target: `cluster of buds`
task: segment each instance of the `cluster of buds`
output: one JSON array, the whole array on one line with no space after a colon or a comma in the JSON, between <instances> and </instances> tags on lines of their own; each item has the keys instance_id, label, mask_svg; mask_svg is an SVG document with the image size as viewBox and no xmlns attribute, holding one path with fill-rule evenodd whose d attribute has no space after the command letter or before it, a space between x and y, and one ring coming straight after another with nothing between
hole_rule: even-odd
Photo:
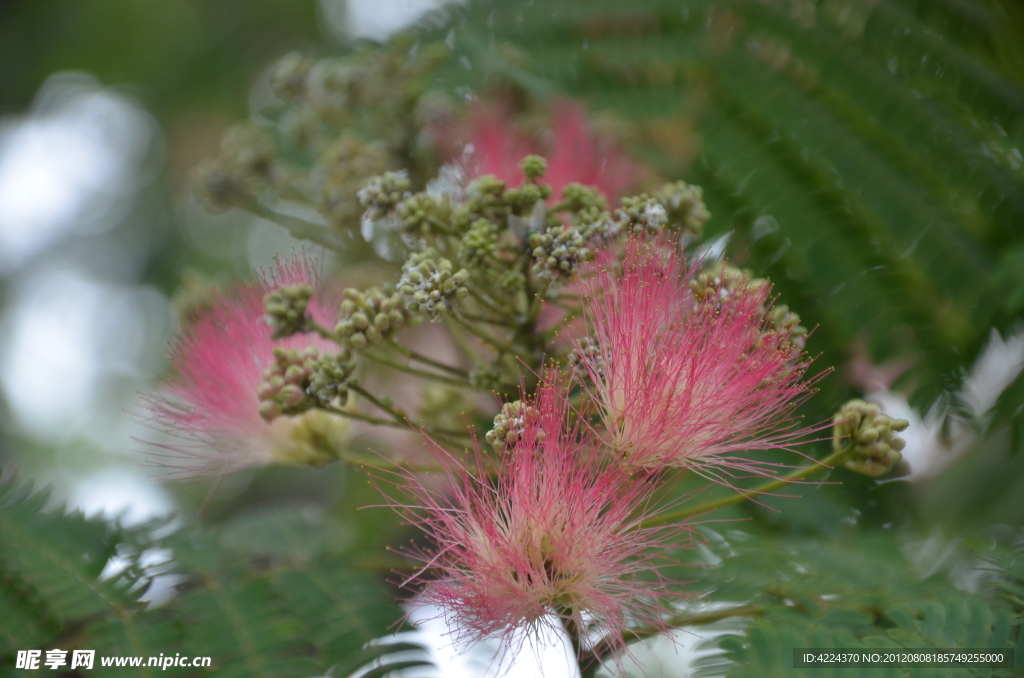
<instances>
[{"instance_id":1,"label":"cluster of buds","mask_svg":"<svg viewBox=\"0 0 1024 678\"><path fill-rule=\"evenodd\" d=\"M878 405L857 399L846 403L834 417L833 444L838 449L849 449L849 457L844 464L849 470L872 477L879 477L889 472L902 458L901 452L907 443L895 434L904 431L909 425L908 420L891 418L883 413Z\"/></svg>"},{"instance_id":2,"label":"cluster of buds","mask_svg":"<svg viewBox=\"0 0 1024 678\"><path fill-rule=\"evenodd\" d=\"M407 197L397 204L395 211L395 216L402 229L411 235L424 236L443 232L451 218L450 202L439 197L426 193L417 193Z\"/></svg>"},{"instance_id":3,"label":"cluster of buds","mask_svg":"<svg viewBox=\"0 0 1024 678\"><path fill-rule=\"evenodd\" d=\"M756 293L761 290L768 289L769 283L765 279L753 277L749 272L724 263L713 265L697 274L689 283L689 287L697 303L713 303L719 308L731 298L738 294ZM777 305L765 309L767 324L769 331L785 337L785 346L794 359L798 359L805 347L808 330L802 325L800 316L786 305Z\"/></svg>"},{"instance_id":4,"label":"cluster of buds","mask_svg":"<svg viewBox=\"0 0 1024 678\"><path fill-rule=\"evenodd\" d=\"M668 224L668 214L666 208L660 201L645 194L623 198L620 208L616 210L616 218L627 231L636 232L645 232L653 235L658 233Z\"/></svg>"},{"instance_id":5,"label":"cluster of buds","mask_svg":"<svg viewBox=\"0 0 1024 678\"><path fill-rule=\"evenodd\" d=\"M605 376L604 368L605 364L605 355L595 337L588 336L581 338L567 356L567 364L572 379L581 382L585 381L593 376L597 378L599 382L604 380Z\"/></svg>"},{"instance_id":6,"label":"cluster of buds","mask_svg":"<svg viewBox=\"0 0 1024 678\"><path fill-rule=\"evenodd\" d=\"M366 209L365 218L375 221L383 218L396 208L403 199L409 196L410 181L406 172L387 172L382 175L373 177L364 187L359 190L357 196L361 205Z\"/></svg>"},{"instance_id":7,"label":"cluster of buds","mask_svg":"<svg viewBox=\"0 0 1024 678\"><path fill-rule=\"evenodd\" d=\"M693 237L699 237L711 215L704 202L702 188L678 181L664 186L652 195L644 193L634 197L623 198L620 208L616 212L616 219L624 230L656 234L669 226Z\"/></svg>"},{"instance_id":8,"label":"cluster of buds","mask_svg":"<svg viewBox=\"0 0 1024 678\"><path fill-rule=\"evenodd\" d=\"M312 346L303 351L278 347L274 351L274 363L264 371L262 381L257 392L260 416L269 423L281 415L296 415L316 407L328 407L337 401L344 407L348 396L348 388L357 365L348 353L333 354L322 353Z\"/></svg>"},{"instance_id":9,"label":"cluster of buds","mask_svg":"<svg viewBox=\"0 0 1024 678\"><path fill-rule=\"evenodd\" d=\"M764 279L754 277L747 271L724 263L714 264L696 274L688 285L698 303L710 302L720 305L734 294L756 291L767 283Z\"/></svg>"},{"instance_id":10,"label":"cluster of buds","mask_svg":"<svg viewBox=\"0 0 1024 678\"><path fill-rule=\"evenodd\" d=\"M530 209L536 201L529 202L528 208L523 204L527 202L520 191L508 191L506 182L493 176L483 176L471 181L466 188L464 201L453 214L453 224L455 232L463 232L476 220L482 218L498 223L505 221L509 214L513 214L516 207ZM525 190L532 191L536 190L538 196L543 195L537 187L530 189L523 186Z\"/></svg>"},{"instance_id":11,"label":"cluster of buds","mask_svg":"<svg viewBox=\"0 0 1024 678\"><path fill-rule=\"evenodd\" d=\"M503 452L516 446L529 426L533 425L539 414L536 408L531 405L520 400L503 404L501 411L494 417L493 426L486 434L486 440L497 452ZM542 442L544 438L543 430L537 430L535 437L537 443Z\"/></svg>"},{"instance_id":12,"label":"cluster of buds","mask_svg":"<svg viewBox=\"0 0 1024 678\"><path fill-rule=\"evenodd\" d=\"M390 163L390 157L386 147L381 142L366 142L353 133L346 132L323 151L317 164L309 173L310 193L317 197L317 209L331 224L340 229L350 228L354 224L359 223L363 210L359 195L368 177L379 175Z\"/></svg>"},{"instance_id":13,"label":"cluster of buds","mask_svg":"<svg viewBox=\"0 0 1024 678\"><path fill-rule=\"evenodd\" d=\"M334 354L321 354L318 360L314 363L312 373L309 377L306 392L317 400L322 407L326 408L336 405L344 407L347 403L349 387L356 368L354 357L346 351Z\"/></svg>"},{"instance_id":14,"label":"cluster of buds","mask_svg":"<svg viewBox=\"0 0 1024 678\"><path fill-rule=\"evenodd\" d=\"M193 185L196 197L210 209L217 212L252 202L263 190L274 182L277 152L271 136L265 129L249 124L233 126L221 141L221 155L215 159L208 160L199 165L193 175Z\"/></svg>"},{"instance_id":15,"label":"cluster of buds","mask_svg":"<svg viewBox=\"0 0 1024 678\"><path fill-rule=\"evenodd\" d=\"M304 351L293 350L277 347L274 351L274 363L265 370L257 394L259 401L259 413L264 420L270 422L282 415L294 415L305 411L316 405L316 400L307 393L306 387L312 375L318 369L320 352L311 346Z\"/></svg>"},{"instance_id":16,"label":"cluster of buds","mask_svg":"<svg viewBox=\"0 0 1024 678\"><path fill-rule=\"evenodd\" d=\"M683 181L677 181L663 187L656 193L656 197L661 205L665 208L669 222L677 225L685 233L697 238L701 236L705 225L712 215L703 201L703 189L699 186L691 185Z\"/></svg>"},{"instance_id":17,"label":"cluster of buds","mask_svg":"<svg viewBox=\"0 0 1024 678\"><path fill-rule=\"evenodd\" d=\"M348 351L357 352L372 344L378 344L402 328L408 319L399 292L388 294L376 287L372 287L364 291L348 287L344 292L345 298L340 307L340 319L334 330L341 344Z\"/></svg>"},{"instance_id":18,"label":"cluster of buds","mask_svg":"<svg viewBox=\"0 0 1024 678\"><path fill-rule=\"evenodd\" d=\"M782 304L773 308L770 316L772 329L785 336L794 356L801 354L805 349L808 330L801 323L800 316L794 312L786 305Z\"/></svg>"},{"instance_id":19,"label":"cluster of buds","mask_svg":"<svg viewBox=\"0 0 1024 678\"><path fill-rule=\"evenodd\" d=\"M272 338L277 339L291 336L297 333L308 331L310 322L307 312L313 292L312 285L284 285L265 293L263 300L266 324L272 328Z\"/></svg>"},{"instance_id":20,"label":"cluster of buds","mask_svg":"<svg viewBox=\"0 0 1024 678\"><path fill-rule=\"evenodd\" d=\"M409 311L424 314L433 321L437 321L446 313L453 309L458 301L466 298L469 292L466 286L470 276L469 272L465 269L454 271L450 260L437 256L435 252L413 253L403 266L403 271L399 283L399 289L403 294L406 306Z\"/></svg>"},{"instance_id":21,"label":"cluster of buds","mask_svg":"<svg viewBox=\"0 0 1024 678\"><path fill-rule=\"evenodd\" d=\"M463 235L458 256L459 260L471 269L487 270L496 259L498 251L498 239L499 231L497 226L492 221L485 219L477 219Z\"/></svg>"},{"instance_id":22,"label":"cluster of buds","mask_svg":"<svg viewBox=\"0 0 1024 678\"><path fill-rule=\"evenodd\" d=\"M593 258L593 251L588 246L580 230L571 226L559 225L539 233L532 233L528 239L534 261L532 272L538 279L546 281L569 278L576 270L578 265Z\"/></svg>"}]
</instances>

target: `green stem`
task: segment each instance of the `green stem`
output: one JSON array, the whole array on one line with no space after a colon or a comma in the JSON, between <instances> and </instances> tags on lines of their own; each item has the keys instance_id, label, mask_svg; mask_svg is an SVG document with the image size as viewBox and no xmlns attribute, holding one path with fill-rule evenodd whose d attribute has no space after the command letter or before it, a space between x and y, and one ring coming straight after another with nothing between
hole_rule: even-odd
<instances>
[{"instance_id":1,"label":"green stem","mask_svg":"<svg viewBox=\"0 0 1024 678\"><path fill-rule=\"evenodd\" d=\"M363 352L362 355L371 360L399 371L421 378L438 382L461 388L470 388L469 380L462 380L454 379L401 364L384 357L368 352Z\"/></svg>"},{"instance_id":2,"label":"green stem","mask_svg":"<svg viewBox=\"0 0 1024 678\"><path fill-rule=\"evenodd\" d=\"M387 340L388 347L410 359L421 363L456 375L463 378L468 378L468 373L461 369L450 366L430 358L419 353L400 344L392 339Z\"/></svg>"},{"instance_id":3,"label":"green stem","mask_svg":"<svg viewBox=\"0 0 1024 678\"><path fill-rule=\"evenodd\" d=\"M418 426L411 422L405 414L396 410L371 394L360 386L354 384L349 386L350 390L362 396L375 406L390 416L395 424L403 428L428 434L436 442L445 442L457 448L464 448L464 445L454 438L468 438L472 436L466 431L454 431L443 429L433 429Z\"/></svg>"},{"instance_id":4,"label":"green stem","mask_svg":"<svg viewBox=\"0 0 1024 678\"><path fill-rule=\"evenodd\" d=\"M460 315L464 318L477 322L481 322L498 326L511 328L516 326L514 323L504 320L487 317L460 311Z\"/></svg>"},{"instance_id":5,"label":"green stem","mask_svg":"<svg viewBox=\"0 0 1024 678\"><path fill-rule=\"evenodd\" d=\"M500 316L503 313L501 309L495 305L474 289L469 288L470 295L479 303L490 311Z\"/></svg>"},{"instance_id":6,"label":"green stem","mask_svg":"<svg viewBox=\"0 0 1024 678\"><path fill-rule=\"evenodd\" d=\"M771 492L793 482L833 468L844 462L851 452L853 446L849 445L845 448L838 448L835 444L833 453L823 460L783 477L754 489L739 491L737 493L709 503L690 508L654 516L641 522L639 526L643 528L652 527L680 521L698 514L706 513L727 506L739 503Z\"/></svg>"},{"instance_id":7,"label":"green stem","mask_svg":"<svg viewBox=\"0 0 1024 678\"><path fill-rule=\"evenodd\" d=\"M447 317L457 324L467 332L487 343L500 352L510 353L514 351L511 346L479 331L457 315L450 313Z\"/></svg>"},{"instance_id":8,"label":"green stem","mask_svg":"<svg viewBox=\"0 0 1024 678\"><path fill-rule=\"evenodd\" d=\"M320 325L311 318L309 318L307 322L309 327L320 336L333 342L338 344L338 337L330 330Z\"/></svg>"}]
</instances>

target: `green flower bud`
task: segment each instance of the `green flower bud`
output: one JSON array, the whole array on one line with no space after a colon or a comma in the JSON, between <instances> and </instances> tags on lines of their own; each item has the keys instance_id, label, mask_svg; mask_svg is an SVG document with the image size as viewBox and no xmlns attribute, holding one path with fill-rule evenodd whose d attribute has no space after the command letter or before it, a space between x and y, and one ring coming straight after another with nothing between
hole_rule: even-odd
<instances>
[{"instance_id":1,"label":"green flower bud","mask_svg":"<svg viewBox=\"0 0 1024 678\"><path fill-rule=\"evenodd\" d=\"M568 365L572 379L580 382L589 381L594 374L600 379L604 379L605 355L601 350L598 341L592 337L583 337L579 342L579 346L570 351L567 357Z\"/></svg>"},{"instance_id":2,"label":"green flower bud","mask_svg":"<svg viewBox=\"0 0 1024 678\"><path fill-rule=\"evenodd\" d=\"M534 422L539 414L535 408L517 399L516 401L503 405L501 412L495 416L493 427L486 435L486 440L497 452L503 452L513 447L521 438L528 425ZM537 432L537 442L543 441L543 432Z\"/></svg>"},{"instance_id":3,"label":"green flower bud","mask_svg":"<svg viewBox=\"0 0 1024 678\"><path fill-rule=\"evenodd\" d=\"M904 431L910 423L902 419L894 419L882 413L878 405L855 399L846 403L834 417L833 445L836 450L849 449L850 455L845 463L846 469L872 477L879 477L889 472L902 458L901 452L905 446L905 441L894 434Z\"/></svg>"},{"instance_id":4,"label":"green flower bud","mask_svg":"<svg viewBox=\"0 0 1024 678\"><path fill-rule=\"evenodd\" d=\"M470 227L463 237L459 254L459 260L471 269L485 270L494 265L497 255L498 227L487 219L477 219Z\"/></svg>"},{"instance_id":5,"label":"green flower bud","mask_svg":"<svg viewBox=\"0 0 1024 678\"><path fill-rule=\"evenodd\" d=\"M547 162L543 157L535 155L528 155L522 161L520 166L522 171L528 182L534 183L546 173L547 169Z\"/></svg>"},{"instance_id":6,"label":"green flower bud","mask_svg":"<svg viewBox=\"0 0 1024 678\"><path fill-rule=\"evenodd\" d=\"M404 296L406 308L411 312L423 313L433 321L439 320L441 316L454 308L456 301L468 295L468 290L465 286L469 279L469 273L465 268L453 272L453 264L448 260L440 257L429 249L426 253L413 253L403 266L403 272L399 282L399 289Z\"/></svg>"},{"instance_id":7,"label":"green flower bud","mask_svg":"<svg viewBox=\"0 0 1024 678\"><path fill-rule=\"evenodd\" d=\"M281 415L291 415L303 412L315 404L305 391L306 384L315 369L319 354L314 348L305 351L289 350L278 347L274 349L274 363L264 371L263 379L257 390L260 402L259 409L261 416L268 422Z\"/></svg>"},{"instance_id":8,"label":"green flower bud","mask_svg":"<svg viewBox=\"0 0 1024 678\"><path fill-rule=\"evenodd\" d=\"M351 351L358 351L366 348L369 344L382 342L402 327L405 319L400 293L385 294L380 288L370 287L365 292L350 287L344 291L345 299L340 306L340 318L336 328L336 332L345 348Z\"/></svg>"},{"instance_id":9,"label":"green flower bud","mask_svg":"<svg viewBox=\"0 0 1024 678\"><path fill-rule=\"evenodd\" d=\"M256 199L260 192L272 183L277 152L270 134L264 129L255 125L237 125L228 131L221 142L221 154L214 160L207 161L198 166L193 177L193 187L197 198L213 211L222 211L232 207L244 205Z\"/></svg>"},{"instance_id":10,"label":"green flower bud","mask_svg":"<svg viewBox=\"0 0 1024 678\"><path fill-rule=\"evenodd\" d=\"M766 280L754 277L747 271L725 264L714 263L699 273L690 281L689 286L698 302L707 302L719 304L737 291L742 290L754 291L768 284Z\"/></svg>"},{"instance_id":11,"label":"green flower bud","mask_svg":"<svg viewBox=\"0 0 1024 678\"><path fill-rule=\"evenodd\" d=\"M304 96L307 86L307 80L314 62L311 58L296 52L286 54L271 67L270 74L270 83L275 95L286 101L291 101Z\"/></svg>"},{"instance_id":12,"label":"green flower bud","mask_svg":"<svg viewBox=\"0 0 1024 678\"><path fill-rule=\"evenodd\" d=\"M665 207L660 201L645 194L632 197L624 197L621 201L621 206L616 211L616 219L619 223L622 230L628 232L640 232L645 231L652 234L659 233L668 223L668 215Z\"/></svg>"},{"instance_id":13,"label":"green flower bud","mask_svg":"<svg viewBox=\"0 0 1024 678\"><path fill-rule=\"evenodd\" d=\"M360 204L366 208L366 217L372 220L378 220L383 218L396 208L399 203L409 196L408 190L411 184L405 172L387 172L382 175L373 177L369 181L357 194Z\"/></svg>"},{"instance_id":14,"label":"green flower bud","mask_svg":"<svg viewBox=\"0 0 1024 678\"><path fill-rule=\"evenodd\" d=\"M677 181L661 188L655 195L656 199L665 207L668 219L670 223L679 227L686 233L699 238L703 231L705 225L711 216L703 200L703 192L701 187L690 185L682 181Z\"/></svg>"},{"instance_id":15,"label":"green flower bud","mask_svg":"<svg viewBox=\"0 0 1024 678\"><path fill-rule=\"evenodd\" d=\"M576 212L587 210L596 210L602 212L608 212L609 208L605 197L595 189L578 183L569 183L562 190L561 209Z\"/></svg>"},{"instance_id":16,"label":"green flower bud","mask_svg":"<svg viewBox=\"0 0 1024 678\"><path fill-rule=\"evenodd\" d=\"M312 287L305 285L287 285L266 293L263 299L265 314L265 321L272 329L272 338L276 339L291 336L297 333L309 331L310 319L306 314L313 291Z\"/></svg>"},{"instance_id":17,"label":"green flower bud","mask_svg":"<svg viewBox=\"0 0 1024 678\"><path fill-rule=\"evenodd\" d=\"M346 405L348 397L348 387L352 382L356 366L354 359L349 353L344 352L334 355L324 354L315 362L307 383L307 391L309 395L317 400L321 406L327 407L338 399L340 406Z\"/></svg>"},{"instance_id":18,"label":"green flower bud","mask_svg":"<svg viewBox=\"0 0 1024 678\"><path fill-rule=\"evenodd\" d=\"M529 238L529 244L532 249L531 255L535 259L532 271L539 280L550 282L559 279L568 279L575 273L577 265L592 258L594 252L587 246L583 236L578 228L563 225L555 228L550 228L540 233L532 233Z\"/></svg>"},{"instance_id":19,"label":"green flower bud","mask_svg":"<svg viewBox=\"0 0 1024 678\"><path fill-rule=\"evenodd\" d=\"M425 193L416 193L402 200L396 207L395 214L404 231L412 235L425 236L434 233L443 232L451 214L451 207L447 200Z\"/></svg>"}]
</instances>

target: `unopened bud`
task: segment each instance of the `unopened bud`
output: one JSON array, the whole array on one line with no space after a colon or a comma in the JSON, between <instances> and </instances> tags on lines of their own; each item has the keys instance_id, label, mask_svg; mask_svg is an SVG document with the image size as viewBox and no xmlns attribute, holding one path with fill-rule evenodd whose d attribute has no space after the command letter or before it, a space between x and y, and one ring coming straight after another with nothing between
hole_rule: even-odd
<instances>
[{"instance_id":1,"label":"unopened bud","mask_svg":"<svg viewBox=\"0 0 1024 678\"><path fill-rule=\"evenodd\" d=\"M845 463L846 469L872 477L879 477L889 472L902 458L901 452L905 446L905 440L895 435L908 427L910 423L902 419L894 419L884 414L877 405L857 399L847 402L835 416L833 444L837 450L850 449L850 455Z\"/></svg>"}]
</instances>

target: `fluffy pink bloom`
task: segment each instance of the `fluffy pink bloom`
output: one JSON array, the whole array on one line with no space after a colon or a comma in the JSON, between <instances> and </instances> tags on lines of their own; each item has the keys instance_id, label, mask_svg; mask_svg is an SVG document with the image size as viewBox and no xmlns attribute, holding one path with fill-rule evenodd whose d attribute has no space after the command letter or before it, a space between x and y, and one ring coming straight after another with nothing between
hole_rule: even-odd
<instances>
[{"instance_id":1,"label":"fluffy pink bloom","mask_svg":"<svg viewBox=\"0 0 1024 678\"><path fill-rule=\"evenodd\" d=\"M277 262L275 270L258 282L241 285L217 297L178 338L169 355L174 373L158 394L147 399L147 406L153 416L147 423L170 434L174 442L150 443L157 450L150 454L156 463L170 468L171 477L216 475L276 462L312 463L324 451L311 449L308 442L318 434L340 443L345 439L345 421L316 410L299 417L280 417L270 424L260 418L257 392L264 370L273 363L273 347L301 349L311 345L326 351L338 348L313 333L272 341L271 330L264 321L263 294L281 285L307 284L318 288L317 277L312 262L300 257L289 262ZM309 312L318 323L334 327L336 303L320 288L310 301Z\"/></svg>"},{"instance_id":2,"label":"fluffy pink bloom","mask_svg":"<svg viewBox=\"0 0 1024 678\"><path fill-rule=\"evenodd\" d=\"M474 640L500 635L507 644L517 629L535 629L552 613L582 628L585 620L593 632L606 634L612 644L620 641L628 620L661 625L661 598L669 593L658 573L666 548L681 545L691 534L685 525L641 529L640 522L651 515L651 496L656 484L602 458L592 434L566 424L569 413L565 389L555 383L540 387L535 404L537 416L525 417L525 430L507 453L496 481L462 467L438 449L449 470L447 484L440 489L411 474L400 474L398 484L406 498L395 503L397 510L424 530L437 549L407 554L425 561L424 570L410 580L427 583L416 603L440 606L458 636ZM477 454L477 467L483 468L483 455ZM645 581L637 576L641 571L650 575Z\"/></svg>"},{"instance_id":3,"label":"fluffy pink bloom","mask_svg":"<svg viewBox=\"0 0 1024 678\"><path fill-rule=\"evenodd\" d=\"M543 180L551 185L557 198L565 185L574 182L598 188L609 200L615 201L628 189L636 185L643 175L643 169L623 152L616 141L597 136L589 126L584 108L567 101L560 101L552 107L550 139L547 144L537 144L516 127L508 115L499 108L478 106L472 114L468 139L474 150L469 169L472 176L493 175L513 186L521 184L524 178L520 168L521 161L527 155L537 153L548 160L548 170Z\"/></svg>"},{"instance_id":4,"label":"fluffy pink bloom","mask_svg":"<svg viewBox=\"0 0 1024 678\"><path fill-rule=\"evenodd\" d=\"M606 444L631 465L651 469L663 466L688 466L700 461L699 470L719 477L734 470L766 474L765 465L735 454L746 450L786 448L808 431L797 428L792 410L810 394L809 385L802 380L808 361L794 350L785 333L771 330L766 310L770 303L768 285L736 290L700 304L687 286L694 270L686 266L674 248L663 242L630 239L620 264L607 252L583 274L583 302L593 339L576 342L576 354L590 356L581 361L593 384L590 388L604 426Z\"/></svg>"}]
</instances>

